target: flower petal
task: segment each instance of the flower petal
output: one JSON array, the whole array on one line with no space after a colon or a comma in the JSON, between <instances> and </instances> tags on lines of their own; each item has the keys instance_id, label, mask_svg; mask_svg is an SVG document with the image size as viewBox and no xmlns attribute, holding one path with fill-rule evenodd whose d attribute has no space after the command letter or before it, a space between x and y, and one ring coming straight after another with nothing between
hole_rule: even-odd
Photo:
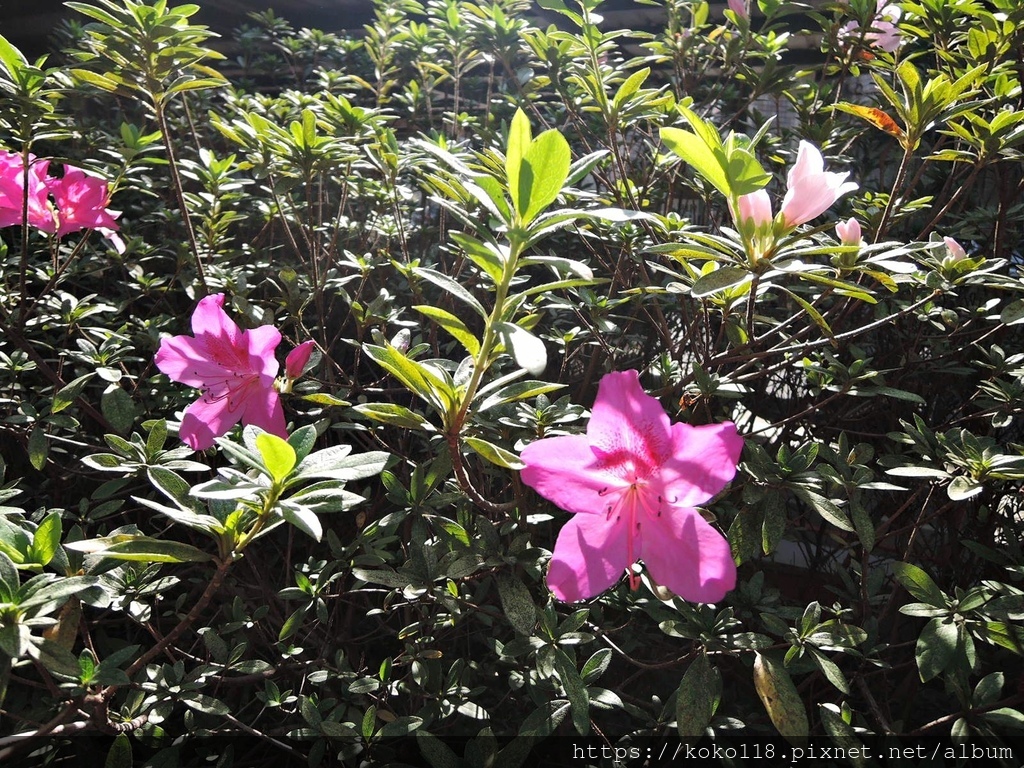
<instances>
[{"instance_id":1,"label":"flower petal","mask_svg":"<svg viewBox=\"0 0 1024 768\"><path fill-rule=\"evenodd\" d=\"M229 397L213 397L205 394L187 408L181 423L179 435L183 441L195 450L204 450L214 445L214 439L227 433L242 417L242 409L235 406L233 399Z\"/></svg>"},{"instance_id":2,"label":"flower petal","mask_svg":"<svg viewBox=\"0 0 1024 768\"><path fill-rule=\"evenodd\" d=\"M735 425L729 421L716 424L697 426L679 423L672 425L672 440L671 457L664 462L651 479L652 485L669 504L681 507L691 507L704 503L720 492L735 476L738 460L743 447L743 439L738 435Z\"/></svg>"},{"instance_id":3,"label":"flower petal","mask_svg":"<svg viewBox=\"0 0 1024 768\"><path fill-rule=\"evenodd\" d=\"M188 336L180 335L172 337L164 337L154 358L157 368L174 381L198 388L206 388L216 382L222 382L229 376L229 372L222 366L211 360L204 341Z\"/></svg>"},{"instance_id":4,"label":"flower petal","mask_svg":"<svg viewBox=\"0 0 1024 768\"><path fill-rule=\"evenodd\" d=\"M254 425L285 440L288 437L283 409L280 402L279 393L274 389L272 379L268 386L254 382L246 388L244 398L244 412L242 416L242 422L247 425Z\"/></svg>"},{"instance_id":5,"label":"flower petal","mask_svg":"<svg viewBox=\"0 0 1024 768\"><path fill-rule=\"evenodd\" d=\"M641 555L652 579L689 602L718 603L736 585L736 568L728 542L725 537L704 520L696 510L676 507L665 510L661 516L648 515L643 520L641 532Z\"/></svg>"},{"instance_id":6,"label":"flower petal","mask_svg":"<svg viewBox=\"0 0 1024 768\"><path fill-rule=\"evenodd\" d=\"M223 309L225 294L219 293L206 296L200 300L192 315L191 322L193 333L197 338L204 335L223 337L232 345L237 345L240 341L242 332L226 313Z\"/></svg>"},{"instance_id":7,"label":"flower petal","mask_svg":"<svg viewBox=\"0 0 1024 768\"><path fill-rule=\"evenodd\" d=\"M280 333L273 325L265 325L242 332L242 344L246 346L252 362L251 369L264 375L272 378L276 377L279 367L274 351L282 338Z\"/></svg>"},{"instance_id":8,"label":"flower petal","mask_svg":"<svg viewBox=\"0 0 1024 768\"><path fill-rule=\"evenodd\" d=\"M580 435L567 435L541 439L529 444L522 450L520 457L526 465L521 471L521 477L524 483L561 508L570 512L597 513L606 511L608 501L601 493L610 488L621 488L625 483L615 475L605 471L591 447L587 437Z\"/></svg>"},{"instance_id":9,"label":"flower petal","mask_svg":"<svg viewBox=\"0 0 1024 768\"><path fill-rule=\"evenodd\" d=\"M577 515L565 524L558 535L547 576L547 584L557 598L565 602L573 602L592 597L609 588L621 577L628 566L627 537L628 515L617 516L609 520L605 514L597 515Z\"/></svg>"},{"instance_id":10,"label":"flower petal","mask_svg":"<svg viewBox=\"0 0 1024 768\"><path fill-rule=\"evenodd\" d=\"M636 476L645 477L667 458L671 449L670 419L657 399L645 393L639 382L639 375L636 370L607 373L601 380L587 431L587 436L594 451L607 468L631 483Z\"/></svg>"}]
</instances>

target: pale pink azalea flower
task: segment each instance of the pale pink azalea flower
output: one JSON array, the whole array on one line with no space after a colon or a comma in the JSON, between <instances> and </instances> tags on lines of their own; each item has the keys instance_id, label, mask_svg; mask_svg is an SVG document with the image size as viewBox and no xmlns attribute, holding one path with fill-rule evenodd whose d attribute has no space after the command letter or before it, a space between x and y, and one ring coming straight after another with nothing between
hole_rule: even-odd
<instances>
[{"instance_id":1,"label":"pale pink azalea flower","mask_svg":"<svg viewBox=\"0 0 1024 768\"><path fill-rule=\"evenodd\" d=\"M845 181L849 173L824 172L824 161L820 151L808 142L801 140L798 151L797 160L788 175L788 189L784 198L781 213L786 228L793 228L815 218L827 210L839 197L858 188L855 183Z\"/></svg>"},{"instance_id":2,"label":"pale pink azalea flower","mask_svg":"<svg viewBox=\"0 0 1024 768\"><path fill-rule=\"evenodd\" d=\"M727 540L694 509L712 498L734 477L743 443L732 422L703 426L672 423L658 401L642 390L636 370L609 373L602 378L586 434L550 437L531 442L522 450L522 480L544 497L574 515L558 534L546 581L556 598L571 603L591 597L611 587L640 558L653 580L686 600L697 602L719 602L736 584L736 569ZM630 583L635 589L638 582L630 569Z\"/></svg>"},{"instance_id":3,"label":"pale pink azalea flower","mask_svg":"<svg viewBox=\"0 0 1024 768\"><path fill-rule=\"evenodd\" d=\"M279 365L273 353L281 340L281 333L270 324L243 331L223 312L224 294L214 294L201 299L192 316L193 337L181 335L163 338L155 359L156 367L173 380L202 390L203 395L186 409L179 431L181 439L195 450L204 450L214 445L214 439L225 434L240 421L246 425L251 424L280 437L287 438L285 419L278 393L274 385Z\"/></svg>"},{"instance_id":4,"label":"pale pink azalea flower","mask_svg":"<svg viewBox=\"0 0 1024 768\"><path fill-rule=\"evenodd\" d=\"M727 0L728 8L738 17L744 19L749 19L749 11L747 7L746 0Z\"/></svg>"},{"instance_id":5,"label":"pale pink azalea flower","mask_svg":"<svg viewBox=\"0 0 1024 768\"><path fill-rule=\"evenodd\" d=\"M0 228L22 224L24 220L26 193L23 155L8 151L0 151ZM49 199L47 182L48 160L36 160L35 155L30 154L27 193L27 224L48 234L53 234L57 227L54 208Z\"/></svg>"},{"instance_id":6,"label":"pale pink azalea flower","mask_svg":"<svg viewBox=\"0 0 1024 768\"><path fill-rule=\"evenodd\" d=\"M57 234L61 236L87 229L98 231L112 243L118 253L123 253L125 249L124 243L116 233L119 227L115 220L121 213L107 209L109 201L109 187L105 180L76 167L66 166L64 176L59 179L53 178L49 180L49 188L56 202L59 224Z\"/></svg>"},{"instance_id":7,"label":"pale pink azalea flower","mask_svg":"<svg viewBox=\"0 0 1024 768\"><path fill-rule=\"evenodd\" d=\"M962 245L959 244L956 240L951 237L945 236L943 240L950 255L958 260L966 258L966 252Z\"/></svg>"},{"instance_id":8,"label":"pale pink azalea flower","mask_svg":"<svg viewBox=\"0 0 1024 768\"><path fill-rule=\"evenodd\" d=\"M863 40L866 45L891 53L895 52L899 47L902 41L902 35L898 27L902 12L899 6L887 0L877 0L875 15L870 25L871 29L864 33ZM861 25L856 21L849 21L842 29L840 33L841 37L849 39L857 39L860 35Z\"/></svg>"},{"instance_id":9,"label":"pale pink azalea flower","mask_svg":"<svg viewBox=\"0 0 1024 768\"><path fill-rule=\"evenodd\" d=\"M737 198L738 215L734 215L737 225L750 227L754 229L761 228L772 223L773 217L771 199L766 189L760 189L755 192L743 195Z\"/></svg>"},{"instance_id":10,"label":"pale pink azalea flower","mask_svg":"<svg viewBox=\"0 0 1024 768\"><path fill-rule=\"evenodd\" d=\"M862 232L861 227L858 221L851 217L845 222L839 222L836 226L836 232L841 244L849 246L852 245L860 245L862 241Z\"/></svg>"}]
</instances>

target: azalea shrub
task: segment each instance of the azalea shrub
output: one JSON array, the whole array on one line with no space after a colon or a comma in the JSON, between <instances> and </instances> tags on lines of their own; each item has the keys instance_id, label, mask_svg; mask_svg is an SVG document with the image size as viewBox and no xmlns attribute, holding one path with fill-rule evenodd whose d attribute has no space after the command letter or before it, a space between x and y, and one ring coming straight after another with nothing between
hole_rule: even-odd
<instances>
[{"instance_id":1,"label":"azalea shrub","mask_svg":"<svg viewBox=\"0 0 1024 768\"><path fill-rule=\"evenodd\" d=\"M594 0L376 0L371 23L345 35L299 28L268 10L221 38L195 22L196 6L95 0L71 3L50 55L33 61L0 36L0 762L4 765L381 765L478 766L667 764L694 754L730 765L753 759L872 765L897 756L1019 765L1024 637L1021 399L1024 392L1021 165L1024 10L1017 0L856 0L808 5L770 0L650 0L648 29Z\"/></svg>"}]
</instances>

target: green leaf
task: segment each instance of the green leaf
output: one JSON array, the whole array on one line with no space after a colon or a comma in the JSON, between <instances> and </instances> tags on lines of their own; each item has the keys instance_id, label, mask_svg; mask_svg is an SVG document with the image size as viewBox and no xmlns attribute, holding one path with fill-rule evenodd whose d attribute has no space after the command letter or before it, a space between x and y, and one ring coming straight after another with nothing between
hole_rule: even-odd
<instances>
[{"instance_id":1,"label":"green leaf","mask_svg":"<svg viewBox=\"0 0 1024 768\"><path fill-rule=\"evenodd\" d=\"M610 664L612 656L612 652L610 648L602 648L595 652L587 661L584 665L580 673L581 678L584 682L589 684L594 682L601 677Z\"/></svg>"},{"instance_id":2,"label":"green leaf","mask_svg":"<svg viewBox=\"0 0 1024 768\"><path fill-rule=\"evenodd\" d=\"M695 133L679 128L663 127L660 133L662 142L675 154L684 160L702 177L727 198L731 199L732 193L726 172L717 158L713 148Z\"/></svg>"},{"instance_id":3,"label":"green leaf","mask_svg":"<svg viewBox=\"0 0 1024 768\"><path fill-rule=\"evenodd\" d=\"M302 505L282 503L282 511L284 518L317 541L321 540L323 532L321 523L317 515L307 507Z\"/></svg>"},{"instance_id":4,"label":"green leaf","mask_svg":"<svg viewBox=\"0 0 1024 768\"><path fill-rule=\"evenodd\" d=\"M80 395L86 384L96 374L92 373L88 373L75 379L62 388L55 394L51 410L51 414L56 414L68 407Z\"/></svg>"},{"instance_id":5,"label":"green leaf","mask_svg":"<svg viewBox=\"0 0 1024 768\"><path fill-rule=\"evenodd\" d=\"M130 395L119 386L115 386L104 392L101 397L101 412L107 420L118 432L126 434L131 430L137 415L135 404Z\"/></svg>"},{"instance_id":6,"label":"green leaf","mask_svg":"<svg viewBox=\"0 0 1024 768\"><path fill-rule=\"evenodd\" d=\"M142 536L138 536L125 541L120 541L91 551L97 554L118 560L145 562L166 562L170 563L203 562L211 560L211 555L191 545L183 543ZM74 542L78 546L68 545L75 549L90 550L82 546L90 543L103 542L103 539L95 539L88 542Z\"/></svg>"},{"instance_id":7,"label":"green leaf","mask_svg":"<svg viewBox=\"0 0 1024 768\"><path fill-rule=\"evenodd\" d=\"M418 396L443 415L453 408L458 398L454 387L433 370L411 359L390 345L380 346L365 344L363 348L371 359L395 377L414 394Z\"/></svg>"},{"instance_id":8,"label":"green leaf","mask_svg":"<svg viewBox=\"0 0 1024 768\"><path fill-rule=\"evenodd\" d=\"M367 403L353 406L353 410L373 420L405 428L434 431L435 427L427 419L404 406L390 403Z\"/></svg>"},{"instance_id":9,"label":"green leaf","mask_svg":"<svg viewBox=\"0 0 1024 768\"><path fill-rule=\"evenodd\" d=\"M107 76L84 69L75 68L70 70L70 74L79 82L86 83L106 92L113 93L117 91L119 87L118 81Z\"/></svg>"},{"instance_id":10,"label":"green leaf","mask_svg":"<svg viewBox=\"0 0 1024 768\"><path fill-rule=\"evenodd\" d=\"M503 344L512 355L518 365L532 375L541 375L547 366L547 353L543 342L530 332L515 323L502 322L495 325L495 329L500 336Z\"/></svg>"},{"instance_id":11,"label":"green leaf","mask_svg":"<svg viewBox=\"0 0 1024 768\"><path fill-rule=\"evenodd\" d=\"M280 484L291 472L294 468L296 463L296 454L294 448L285 440L273 434L262 432L256 438L255 442L266 467L275 483Z\"/></svg>"},{"instance_id":12,"label":"green leaf","mask_svg":"<svg viewBox=\"0 0 1024 768\"><path fill-rule=\"evenodd\" d=\"M500 571L496 578L500 600L504 611L509 621L518 632L526 636L531 636L536 622L536 608L529 590L521 581L505 571Z\"/></svg>"},{"instance_id":13,"label":"green leaf","mask_svg":"<svg viewBox=\"0 0 1024 768\"><path fill-rule=\"evenodd\" d=\"M571 151L567 141L561 133L553 128L542 133L532 141L523 158L519 181L520 195L520 203L526 208L520 212L524 224L529 222L548 207L558 196L568 175L571 159ZM531 180L528 191L524 195L523 188L525 179Z\"/></svg>"},{"instance_id":14,"label":"green leaf","mask_svg":"<svg viewBox=\"0 0 1024 768\"><path fill-rule=\"evenodd\" d=\"M436 736L422 729L416 731L416 741L422 755L431 768L461 768L462 764L458 756L446 743Z\"/></svg>"},{"instance_id":15,"label":"green leaf","mask_svg":"<svg viewBox=\"0 0 1024 768\"><path fill-rule=\"evenodd\" d=\"M555 647L553 655L554 665L570 703L572 721L579 735L585 735L590 731L589 708L589 694L573 662L562 649Z\"/></svg>"},{"instance_id":16,"label":"green leaf","mask_svg":"<svg viewBox=\"0 0 1024 768\"><path fill-rule=\"evenodd\" d=\"M947 603L947 598L926 572L914 565L902 562L894 562L891 566L897 581L914 597L920 601L936 607L945 607Z\"/></svg>"},{"instance_id":17,"label":"green leaf","mask_svg":"<svg viewBox=\"0 0 1024 768\"><path fill-rule=\"evenodd\" d=\"M957 650L958 630L953 617L936 617L928 622L918 639L915 654L922 682L927 682L942 673L952 662Z\"/></svg>"},{"instance_id":18,"label":"green leaf","mask_svg":"<svg viewBox=\"0 0 1024 768\"><path fill-rule=\"evenodd\" d=\"M14 563L4 552L0 551L0 602L11 602L14 595L18 592L20 581L17 569Z\"/></svg>"},{"instance_id":19,"label":"green leaf","mask_svg":"<svg viewBox=\"0 0 1024 768\"><path fill-rule=\"evenodd\" d=\"M480 352L480 342L469 329L462 320L443 309L428 305L417 305L412 308L434 320L462 345L470 355L475 356Z\"/></svg>"},{"instance_id":20,"label":"green leaf","mask_svg":"<svg viewBox=\"0 0 1024 768\"><path fill-rule=\"evenodd\" d=\"M62 531L61 517L60 513L55 511L46 516L33 534L31 549L31 557L33 562L44 566L50 563L59 548Z\"/></svg>"},{"instance_id":21,"label":"green leaf","mask_svg":"<svg viewBox=\"0 0 1024 768\"><path fill-rule=\"evenodd\" d=\"M853 728L843 719L842 715L833 710L831 706L823 704L818 709L822 724L836 746L844 750L846 757L855 768L866 768L870 752L856 736Z\"/></svg>"},{"instance_id":22,"label":"green leaf","mask_svg":"<svg viewBox=\"0 0 1024 768\"><path fill-rule=\"evenodd\" d=\"M513 205L516 211L522 214L524 207L520 191L520 171L523 158L531 143L532 138L530 121L522 109L517 109L509 127L505 166L509 190Z\"/></svg>"},{"instance_id":23,"label":"green leaf","mask_svg":"<svg viewBox=\"0 0 1024 768\"><path fill-rule=\"evenodd\" d=\"M27 450L30 463L37 471L41 471L45 467L49 446L46 435L42 427L37 425L32 431L29 437L27 445Z\"/></svg>"},{"instance_id":24,"label":"green leaf","mask_svg":"<svg viewBox=\"0 0 1024 768\"><path fill-rule=\"evenodd\" d=\"M752 280L753 274L747 269L736 266L725 266L714 270L698 278L691 288L691 293L694 298L700 298L724 291Z\"/></svg>"},{"instance_id":25,"label":"green leaf","mask_svg":"<svg viewBox=\"0 0 1024 768\"><path fill-rule=\"evenodd\" d=\"M753 675L755 688L768 715L778 731L791 744L798 745L806 742L809 732L809 725L804 705L788 672L785 667L759 652L755 652Z\"/></svg>"},{"instance_id":26,"label":"green leaf","mask_svg":"<svg viewBox=\"0 0 1024 768\"><path fill-rule=\"evenodd\" d=\"M474 437L464 437L464 441L469 447L488 461L498 466L508 469L519 470L526 466L516 454L482 439Z\"/></svg>"},{"instance_id":27,"label":"green leaf","mask_svg":"<svg viewBox=\"0 0 1024 768\"><path fill-rule=\"evenodd\" d=\"M134 764L131 743L128 735L120 732L114 740L110 747L104 764L104 768L131 768Z\"/></svg>"},{"instance_id":28,"label":"green leaf","mask_svg":"<svg viewBox=\"0 0 1024 768\"><path fill-rule=\"evenodd\" d=\"M222 716L230 714L230 708L223 702L211 696L197 693L193 693L181 699L184 704L190 708L206 714Z\"/></svg>"},{"instance_id":29,"label":"green leaf","mask_svg":"<svg viewBox=\"0 0 1024 768\"><path fill-rule=\"evenodd\" d=\"M818 493L802 487L793 487L793 493L814 508L826 521L843 530L851 532L855 532L852 524L844 512L837 505Z\"/></svg>"},{"instance_id":30,"label":"green leaf","mask_svg":"<svg viewBox=\"0 0 1024 768\"><path fill-rule=\"evenodd\" d=\"M381 472L390 457L389 453L374 451L349 456L352 447L345 445L340 445L318 451L309 455L298 466L293 481L303 481L316 478L348 482L375 476Z\"/></svg>"},{"instance_id":31,"label":"green leaf","mask_svg":"<svg viewBox=\"0 0 1024 768\"><path fill-rule=\"evenodd\" d=\"M1000 316L1000 322L1007 325L1014 325L1024 322L1024 299L1016 299L1002 309Z\"/></svg>"},{"instance_id":32,"label":"green leaf","mask_svg":"<svg viewBox=\"0 0 1024 768\"><path fill-rule=\"evenodd\" d=\"M2 35L0 35L0 61L8 71L14 80L17 80L17 73L27 66L28 62L24 55L18 48L13 45Z\"/></svg>"},{"instance_id":33,"label":"green leaf","mask_svg":"<svg viewBox=\"0 0 1024 768\"><path fill-rule=\"evenodd\" d=\"M483 319L487 319L488 315L485 309L471 292L462 284L445 274L425 267L416 267L413 272L418 276L436 285L469 306Z\"/></svg>"},{"instance_id":34,"label":"green leaf","mask_svg":"<svg viewBox=\"0 0 1024 768\"><path fill-rule=\"evenodd\" d=\"M967 499L980 493L984 490L984 484L964 475L959 475L954 477L947 487L947 495L951 501L958 501Z\"/></svg>"},{"instance_id":35,"label":"green leaf","mask_svg":"<svg viewBox=\"0 0 1024 768\"><path fill-rule=\"evenodd\" d=\"M676 713L677 727L681 741L687 743L696 742L702 737L716 710L720 701L722 686L720 673L709 661L706 654L702 650L687 669L676 692Z\"/></svg>"}]
</instances>

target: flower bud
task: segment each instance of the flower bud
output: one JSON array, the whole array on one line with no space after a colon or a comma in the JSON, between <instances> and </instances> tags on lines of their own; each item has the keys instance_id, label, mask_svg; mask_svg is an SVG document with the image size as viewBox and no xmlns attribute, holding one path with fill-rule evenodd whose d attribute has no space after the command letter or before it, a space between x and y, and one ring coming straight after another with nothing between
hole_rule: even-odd
<instances>
[{"instance_id":1,"label":"flower bud","mask_svg":"<svg viewBox=\"0 0 1024 768\"><path fill-rule=\"evenodd\" d=\"M315 343L314 341L309 340L297 346L287 355L285 363L285 375L287 380L294 380L300 378L311 356Z\"/></svg>"},{"instance_id":2,"label":"flower bud","mask_svg":"<svg viewBox=\"0 0 1024 768\"><path fill-rule=\"evenodd\" d=\"M836 232L840 240L843 245L860 245L862 238L861 226L857 220L852 217L845 222L839 222L836 226Z\"/></svg>"},{"instance_id":3,"label":"flower bud","mask_svg":"<svg viewBox=\"0 0 1024 768\"><path fill-rule=\"evenodd\" d=\"M771 224L773 217L770 197L764 188L751 193L741 196L737 200L738 214L736 223L740 226L750 226L756 229Z\"/></svg>"},{"instance_id":4,"label":"flower bud","mask_svg":"<svg viewBox=\"0 0 1024 768\"><path fill-rule=\"evenodd\" d=\"M727 0L728 7L738 18L745 19L749 19L749 12L745 0Z\"/></svg>"},{"instance_id":5,"label":"flower bud","mask_svg":"<svg viewBox=\"0 0 1024 768\"><path fill-rule=\"evenodd\" d=\"M949 253L949 255L957 259L962 259L966 258L966 253L964 248L953 238L946 236L943 240Z\"/></svg>"}]
</instances>

